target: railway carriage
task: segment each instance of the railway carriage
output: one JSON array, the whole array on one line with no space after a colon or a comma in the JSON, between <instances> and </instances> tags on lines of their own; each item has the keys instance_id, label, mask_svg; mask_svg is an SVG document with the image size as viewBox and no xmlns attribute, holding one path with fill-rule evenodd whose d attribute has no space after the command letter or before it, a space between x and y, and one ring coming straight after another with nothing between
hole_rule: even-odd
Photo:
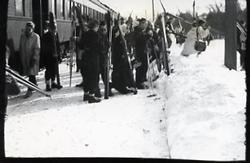
<instances>
[{"instance_id":1,"label":"railway carriage","mask_svg":"<svg viewBox=\"0 0 250 163\"><path fill-rule=\"evenodd\" d=\"M18 65L18 55L17 55L19 48L19 42L20 36L24 28L27 21L32 21L36 24L35 31L43 38L44 21L49 19L49 12L54 13L57 23L58 30L61 48L65 48L69 43L70 38L72 35L72 28L71 24L73 16L73 12L71 11L73 6L77 6L81 8L81 13L87 16L92 19L100 20L104 20L104 15L110 8L104 5L98 0L9 0L8 21L8 31L7 29L8 36L7 45L9 46L11 54L10 63L14 69L18 70L19 66Z\"/></svg>"}]
</instances>

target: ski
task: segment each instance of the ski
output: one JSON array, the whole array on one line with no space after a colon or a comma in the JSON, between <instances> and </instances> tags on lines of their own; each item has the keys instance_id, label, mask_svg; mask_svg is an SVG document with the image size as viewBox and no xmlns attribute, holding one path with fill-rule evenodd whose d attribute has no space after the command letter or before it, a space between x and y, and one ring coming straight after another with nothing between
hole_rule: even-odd
<instances>
[{"instance_id":1,"label":"ski","mask_svg":"<svg viewBox=\"0 0 250 163\"><path fill-rule=\"evenodd\" d=\"M239 30L243 35L247 36L247 33L243 27L237 22L236 25Z\"/></svg>"},{"instance_id":2,"label":"ski","mask_svg":"<svg viewBox=\"0 0 250 163\"><path fill-rule=\"evenodd\" d=\"M76 28L76 24L77 8L76 9L75 4L72 8L73 13L72 26L72 37L70 43L71 41L71 44L70 49L71 49L69 53L70 54L69 59L69 68L70 80L69 85L71 88L72 78L72 73L74 64L73 60L74 56L76 53L77 39Z\"/></svg>"},{"instance_id":3,"label":"ski","mask_svg":"<svg viewBox=\"0 0 250 163\"><path fill-rule=\"evenodd\" d=\"M46 93L46 92L43 91L33 83L25 79L14 71L8 66L6 64L6 72L7 72L15 79L21 84L23 84L23 85L28 87L29 88L33 89L42 94L46 96L46 97L50 97L51 99L51 95Z\"/></svg>"},{"instance_id":4,"label":"ski","mask_svg":"<svg viewBox=\"0 0 250 163\"><path fill-rule=\"evenodd\" d=\"M74 63L74 58L73 60L75 52L73 51L71 52L70 53L69 64L70 78L70 82L69 86L71 87L72 81L72 75Z\"/></svg>"},{"instance_id":5,"label":"ski","mask_svg":"<svg viewBox=\"0 0 250 163\"><path fill-rule=\"evenodd\" d=\"M106 20L108 31L108 38L109 44L108 53L105 59L105 82L106 80L104 87L104 98L107 99L109 98L109 90L111 89L110 86L109 82L110 80L110 71L111 61L110 61L112 53L112 46L111 48L112 43L113 23L114 20L113 15L109 10L106 15Z\"/></svg>"},{"instance_id":6,"label":"ski","mask_svg":"<svg viewBox=\"0 0 250 163\"><path fill-rule=\"evenodd\" d=\"M162 20L161 18L162 24L163 36L162 40L163 38L162 42L163 50L162 55L163 53L163 62L164 68L168 76L169 75L170 75L169 59L169 57L168 56L170 52L168 49L168 44L166 31L165 24L166 26L165 21L165 13L162 14Z\"/></svg>"}]
</instances>

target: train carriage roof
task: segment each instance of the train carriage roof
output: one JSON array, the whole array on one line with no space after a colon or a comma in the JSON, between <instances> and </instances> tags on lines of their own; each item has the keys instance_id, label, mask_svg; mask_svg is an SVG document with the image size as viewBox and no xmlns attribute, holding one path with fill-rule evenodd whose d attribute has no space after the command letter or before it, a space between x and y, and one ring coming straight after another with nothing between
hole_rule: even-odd
<instances>
[{"instance_id":1,"label":"train carriage roof","mask_svg":"<svg viewBox=\"0 0 250 163\"><path fill-rule=\"evenodd\" d=\"M96 5L98 4L98 1L94 0L75 0L75 2L77 2L93 9L102 13L106 13L107 12L107 8L106 10L105 7L100 5ZM95 4L96 1L97 4Z\"/></svg>"}]
</instances>

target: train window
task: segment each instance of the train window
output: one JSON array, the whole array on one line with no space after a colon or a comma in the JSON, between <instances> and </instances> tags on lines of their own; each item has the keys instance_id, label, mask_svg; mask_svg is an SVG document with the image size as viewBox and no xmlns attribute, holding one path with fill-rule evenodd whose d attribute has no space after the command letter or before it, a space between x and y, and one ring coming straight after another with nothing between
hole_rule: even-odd
<instances>
[{"instance_id":1,"label":"train window","mask_svg":"<svg viewBox=\"0 0 250 163\"><path fill-rule=\"evenodd\" d=\"M84 7L85 6L81 5L81 10L82 16L84 13Z\"/></svg>"},{"instance_id":2,"label":"train window","mask_svg":"<svg viewBox=\"0 0 250 163\"><path fill-rule=\"evenodd\" d=\"M67 11L67 17L69 20L70 16L70 11L71 13L70 6L70 0L66 0L65 3L65 7Z\"/></svg>"},{"instance_id":3,"label":"train window","mask_svg":"<svg viewBox=\"0 0 250 163\"><path fill-rule=\"evenodd\" d=\"M17 16L25 16L25 1L23 0L15 0L15 7L16 11L15 9L16 13L15 11L16 15Z\"/></svg>"},{"instance_id":4,"label":"train window","mask_svg":"<svg viewBox=\"0 0 250 163\"><path fill-rule=\"evenodd\" d=\"M96 19L95 9L94 11L93 9L93 18Z\"/></svg>"},{"instance_id":5,"label":"train window","mask_svg":"<svg viewBox=\"0 0 250 163\"><path fill-rule=\"evenodd\" d=\"M86 6L83 5L83 14L87 14L87 11Z\"/></svg>"},{"instance_id":6,"label":"train window","mask_svg":"<svg viewBox=\"0 0 250 163\"><path fill-rule=\"evenodd\" d=\"M65 17L65 0L60 0L60 17L64 19Z\"/></svg>"},{"instance_id":7,"label":"train window","mask_svg":"<svg viewBox=\"0 0 250 163\"><path fill-rule=\"evenodd\" d=\"M57 12L56 4L57 4L56 0L51 0L51 12L54 13L55 17L57 17L57 13L56 10Z\"/></svg>"},{"instance_id":8,"label":"train window","mask_svg":"<svg viewBox=\"0 0 250 163\"><path fill-rule=\"evenodd\" d=\"M73 14L72 13L72 7L74 6L74 2L70 0L69 9L69 18L71 18Z\"/></svg>"},{"instance_id":9,"label":"train window","mask_svg":"<svg viewBox=\"0 0 250 163\"><path fill-rule=\"evenodd\" d=\"M90 8L88 8L88 14L90 18L93 18L92 11L92 9Z\"/></svg>"},{"instance_id":10,"label":"train window","mask_svg":"<svg viewBox=\"0 0 250 163\"><path fill-rule=\"evenodd\" d=\"M97 11L93 10L93 16L96 21L96 12Z\"/></svg>"}]
</instances>

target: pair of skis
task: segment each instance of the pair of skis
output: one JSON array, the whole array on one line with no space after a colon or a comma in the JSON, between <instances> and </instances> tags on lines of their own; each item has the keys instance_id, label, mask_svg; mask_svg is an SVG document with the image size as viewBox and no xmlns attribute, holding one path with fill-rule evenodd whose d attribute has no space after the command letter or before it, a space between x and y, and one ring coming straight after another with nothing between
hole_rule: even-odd
<instances>
[{"instance_id":1,"label":"pair of skis","mask_svg":"<svg viewBox=\"0 0 250 163\"><path fill-rule=\"evenodd\" d=\"M247 36L247 32L246 31L239 23L240 22L236 22L236 26L239 30L244 36Z\"/></svg>"},{"instance_id":2,"label":"pair of skis","mask_svg":"<svg viewBox=\"0 0 250 163\"><path fill-rule=\"evenodd\" d=\"M40 93L46 96L46 97L50 97L51 99L51 95L46 93L47 92L42 91L38 86L31 82L25 79L21 76L18 74L7 65L6 66L6 72L8 72L14 79L21 84L24 84L22 85L26 86L31 89L35 90Z\"/></svg>"}]
</instances>

